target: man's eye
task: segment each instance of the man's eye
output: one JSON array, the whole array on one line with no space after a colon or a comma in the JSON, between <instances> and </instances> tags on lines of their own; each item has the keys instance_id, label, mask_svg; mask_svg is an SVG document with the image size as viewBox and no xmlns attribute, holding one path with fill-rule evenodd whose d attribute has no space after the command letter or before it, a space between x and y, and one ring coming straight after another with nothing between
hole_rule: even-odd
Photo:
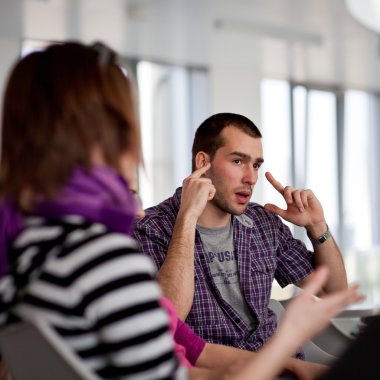
<instances>
[{"instance_id":1,"label":"man's eye","mask_svg":"<svg viewBox=\"0 0 380 380\"><path fill-rule=\"evenodd\" d=\"M261 165L260 163L254 163L253 166L255 169L259 169Z\"/></svg>"},{"instance_id":2,"label":"man's eye","mask_svg":"<svg viewBox=\"0 0 380 380\"><path fill-rule=\"evenodd\" d=\"M232 161L236 164L241 164L242 160L241 162L241 159L236 159Z\"/></svg>"}]
</instances>

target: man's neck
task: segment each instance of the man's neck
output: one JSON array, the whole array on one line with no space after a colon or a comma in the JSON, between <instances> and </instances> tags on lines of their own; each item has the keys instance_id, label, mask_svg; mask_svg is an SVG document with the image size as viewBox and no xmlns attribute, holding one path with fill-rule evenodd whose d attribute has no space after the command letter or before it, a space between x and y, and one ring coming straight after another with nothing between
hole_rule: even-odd
<instances>
[{"instance_id":1,"label":"man's neck","mask_svg":"<svg viewBox=\"0 0 380 380\"><path fill-rule=\"evenodd\" d=\"M208 202L202 214L198 219L197 224L203 227L210 228L217 228L225 226L231 221L231 214L216 207L209 202Z\"/></svg>"}]
</instances>

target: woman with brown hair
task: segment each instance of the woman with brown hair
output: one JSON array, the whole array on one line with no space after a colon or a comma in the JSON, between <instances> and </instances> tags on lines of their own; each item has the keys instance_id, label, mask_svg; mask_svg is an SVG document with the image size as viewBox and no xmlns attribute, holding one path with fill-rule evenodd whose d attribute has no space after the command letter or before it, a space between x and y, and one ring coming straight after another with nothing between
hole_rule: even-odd
<instances>
[{"instance_id":1,"label":"woman with brown hair","mask_svg":"<svg viewBox=\"0 0 380 380\"><path fill-rule=\"evenodd\" d=\"M133 85L115 62L115 55L101 43L88 47L78 43L64 43L50 46L46 50L32 53L19 61L11 73L5 93L2 128L2 155L0 176L2 203L0 218L1 230L0 267L3 278L0 284L0 325L10 323L20 314L26 318L38 318L46 320L92 370L104 378L137 378L142 379L179 378L186 375L175 357L166 314L159 304L160 290L154 279L154 267L148 258L140 253L137 244L129 235L138 206L132 190L136 180L136 169L141 160L138 118Z\"/></svg>"}]
</instances>

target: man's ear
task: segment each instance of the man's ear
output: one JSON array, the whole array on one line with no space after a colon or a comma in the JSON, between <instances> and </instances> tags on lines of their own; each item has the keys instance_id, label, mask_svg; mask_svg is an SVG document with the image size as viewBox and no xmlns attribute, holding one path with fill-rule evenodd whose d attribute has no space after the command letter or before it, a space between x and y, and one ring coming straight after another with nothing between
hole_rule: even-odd
<instances>
[{"instance_id":1,"label":"man's ear","mask_svg":"<svg viewBox=\"0 0 380 380\"><path fill-rule=\"evenodd\" d=\"M209 162L210 162L209 155L206 153L202 151L198 152L195 158L195 161L196 169L198 169L204 166Z\"/></svg>"}]
</instances>

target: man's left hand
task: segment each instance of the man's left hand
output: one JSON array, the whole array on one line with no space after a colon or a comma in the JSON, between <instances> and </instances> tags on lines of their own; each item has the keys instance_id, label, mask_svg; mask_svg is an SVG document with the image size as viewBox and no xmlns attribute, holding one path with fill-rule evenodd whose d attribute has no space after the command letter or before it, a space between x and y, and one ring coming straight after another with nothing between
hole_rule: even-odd
<instances>
[{"instance_id":1,"label":"man's left hand","mask_svg":"<svg viewBox=\"0 0 380 380\"><path fill-rule=\"evenodd\" d=\"M312 190L306 189L297 189L290 186L283 186L280 182L276 180L270 172L266 172L265 175L267 179L271 184L283 197L288 208L283 209L273 204L265 204L265 209L278 215L287 221L302 227L311 227L319 225L325 226L324 213L321 204L314 194Z\"/></svg>"}]
</instances>

